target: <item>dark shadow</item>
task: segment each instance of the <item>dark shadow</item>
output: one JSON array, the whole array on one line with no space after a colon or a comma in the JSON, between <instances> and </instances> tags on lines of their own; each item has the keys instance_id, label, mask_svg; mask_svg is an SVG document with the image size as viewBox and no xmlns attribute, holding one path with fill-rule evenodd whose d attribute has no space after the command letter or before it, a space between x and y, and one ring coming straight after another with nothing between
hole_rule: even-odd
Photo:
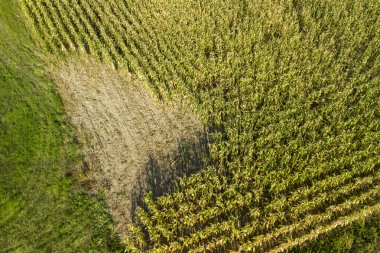
<instances>
[{"instance_id":1,"label":"dark shadow","mask_svg":"<svg viewBox=\"0 0 380 253\"><path fill-rule=\"evenodd\" d=\"M202 170L207 164L207 160L209 156L208 141L207 133L200 133L192 140L179 140L177 150L170 155L163 157L155 158L151 155L144 169L136 177L133 189L131 193L131 217L134 222L137 207L141 207L145 210L144 198L145 194L151 192L154 199L174 191L176 183L182 178L187 177Z\"/></svg>"}]
</instances>

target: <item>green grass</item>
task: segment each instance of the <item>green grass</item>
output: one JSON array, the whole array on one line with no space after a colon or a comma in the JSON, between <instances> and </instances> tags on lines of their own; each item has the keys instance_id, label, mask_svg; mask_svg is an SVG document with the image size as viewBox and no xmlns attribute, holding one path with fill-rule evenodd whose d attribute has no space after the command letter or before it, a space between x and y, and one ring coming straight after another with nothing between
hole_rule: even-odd
<instances>
[{"instance_id":1,"label":"green grass","mask_svg":"<svg viewBox=\"0 0 380 253\"><path fill-rule=\"evenodd\" d=\"M45 74L41 59L36 55L34 46L20 16L17 1L0 0L0 159L0 252L86 252L90 251L103 252L109 251L112 243L110 231L112 226L112 220L105 210L101 197L90 196L70 177L64 176L79 160L70 136L71 128L66 122L63 106L51 82Z\"/></svg>"}]
</instances>

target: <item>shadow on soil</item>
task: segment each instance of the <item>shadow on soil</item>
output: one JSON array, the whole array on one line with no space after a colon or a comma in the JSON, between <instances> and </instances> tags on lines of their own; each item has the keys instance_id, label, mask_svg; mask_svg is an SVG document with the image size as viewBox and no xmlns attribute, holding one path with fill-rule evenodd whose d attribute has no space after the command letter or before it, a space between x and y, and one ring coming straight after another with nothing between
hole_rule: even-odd
<instances>
[{"instance_id":1,"label":"shadow on soil","mask_svg":"<svg viewBox=\"0 0 380 253\"><path fill-rule=\"evenodd\" d=\"M175 152L168 156L160 158L159 160L151 156L144 169L137 176L131 195L131 217L134 222L137 207L141 207L145 209L144 198L146 193L151 192L154 199L169 193L173 191L177 182L182 178L189 176L201 170L206 165L208 156L209 158L208 139L206 133L200 133L192 140L179 140L177 149Z\"/></svg>"}]
</instances>

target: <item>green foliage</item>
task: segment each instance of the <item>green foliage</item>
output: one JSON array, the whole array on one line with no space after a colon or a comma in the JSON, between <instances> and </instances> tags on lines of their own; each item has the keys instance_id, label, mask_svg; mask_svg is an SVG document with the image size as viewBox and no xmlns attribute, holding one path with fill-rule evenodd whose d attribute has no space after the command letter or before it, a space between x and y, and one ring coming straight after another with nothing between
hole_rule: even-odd
<instances>
[{"instance_id":1,"label":"green foliage","mask_svg":"<svg viewBox=\"0 0 380 253\"><path fill-rule=\"evenodd\" d=\"M318 241L323 249L345 250L354 245L370 247L342 231L362 219L369 218L380 211L380 113L379 56L380 4L377 0L361 1L315 1L311 0L259 1L231 0L205 1L192 0L122 1L103 2L91 0L85 1L33 1L23 0L21 5L27 14L28 22L41 46L58 55L88 47L86 51L114 63L115 67L125 67L145 79L157 96L164 100L177 99L189 104L198 112L209 131L210 145L210 168L181 181L175 192L155 200L147 197L147 210L140 210L138 223L132 228L127 249L157 252L223 252L228 250L263 252L287 251L335 233L343 233L341 239L327 243ZM370 240L377 240L369 228L362 237ZM53 18L58 9L61 19ZM363 230L353 230L352 235Z\"/></svg>"},{"instance_id":2,"label":"green foliage","mask_svg":"<svg viewBox=\"0 0 380 253\"><path fill-rule=\"evenodd\" d=\"M110 247L112 221L106 213L101 199L85 195L70 176L70 171L78 161L75 148L70 137L71 128L67 123L61 102L51 82L44 73L44 66L36 53L36 49L24 24L16 1L0 0L0 167L0 252L86 252L90 251L103 252L109 251Z\"/></svg>"},{"instance_id":3,"label":"green foliage","mask_svg":"<svg viewBox=\"0 0 380 253\"><path fill-rule=\"evenodd\" d=\"M376 252L380 250L380 215L375 215L368 220L360 222L357 222L347 228L337 231L326 236L320 238L306 247L298 247L290 251L292 253L309 253L318 252L322 253L337 252L358 252L356 253Z\"/></svg>"}]
</instances>

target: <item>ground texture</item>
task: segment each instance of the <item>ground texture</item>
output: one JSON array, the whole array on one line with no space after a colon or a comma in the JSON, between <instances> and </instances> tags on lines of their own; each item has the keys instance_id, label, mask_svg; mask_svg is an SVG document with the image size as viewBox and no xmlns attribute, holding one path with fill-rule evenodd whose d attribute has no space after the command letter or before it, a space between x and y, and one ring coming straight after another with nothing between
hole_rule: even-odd
<instances>
[{"instance_id":1,"label":"ground texture","mask_svg":"<svg viewBox=\"0 0 380 253\"><path fill-rule=\"evenodd\" d=\"M91 59L82 58L64 62L58 67L55 75L57 83L71 121L77 129L76 139L83 144L83 151L85 155L85 172L88 180L92 181L94 189L104 191L110 211L116 222L116 231L123 233L126 229L126 221L131 221L131 195L136 179L152 159L164 164L169 164L175 161L170 158L183 140L194 138L203 130L200 121L190 112L175 104L165 105L154 98L147 90L144 84L135 77L127 73L115 70L111 65L103 64Z\"/></svg>"}]
</instances>

